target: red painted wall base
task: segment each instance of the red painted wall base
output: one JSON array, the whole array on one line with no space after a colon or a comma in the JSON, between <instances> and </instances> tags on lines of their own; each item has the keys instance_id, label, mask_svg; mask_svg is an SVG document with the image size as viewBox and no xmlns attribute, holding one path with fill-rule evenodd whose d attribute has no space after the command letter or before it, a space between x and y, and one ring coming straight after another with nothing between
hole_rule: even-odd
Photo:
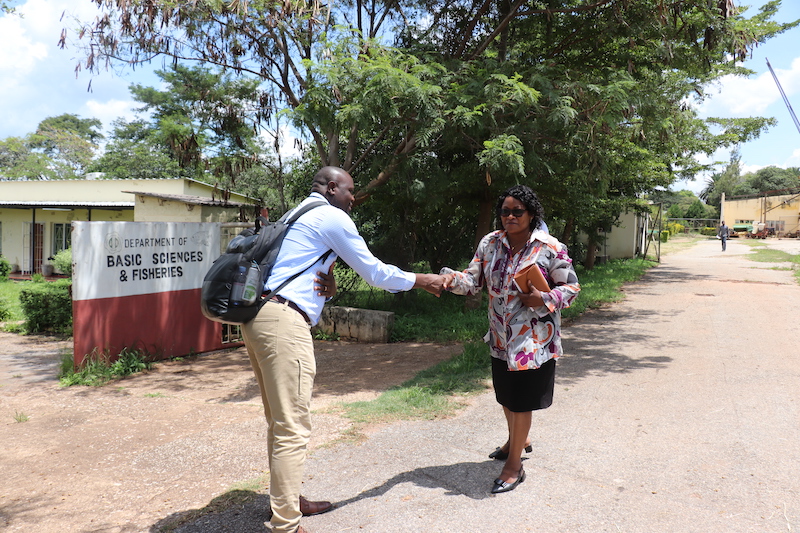
<instances>
[{"instance_id":1,"label":"red painted wall base","mask_svg":"<svg viewBox=\"0 0 800 533\"><path fill-rule=\"evenodd\" d=\"M76 367L81 365L85 356L95 351L112 357L117 355L125 348L137 349L161 359L217 350L237 345L222 343L222 325L204 318L200 310L200 289L110 298L73 301L73 317L74 359Z\"/></svg>"}]
</instances>

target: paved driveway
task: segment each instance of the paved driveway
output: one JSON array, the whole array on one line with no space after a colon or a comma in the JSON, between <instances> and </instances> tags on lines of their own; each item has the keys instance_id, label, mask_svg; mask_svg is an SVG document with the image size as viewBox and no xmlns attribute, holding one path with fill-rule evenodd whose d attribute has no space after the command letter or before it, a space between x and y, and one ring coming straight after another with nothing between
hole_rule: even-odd
<instances>
[{"instance_id":1,"label":"paved driveway","mask_svg":"<svg viewBox=\"0 0 800 533\"><path fill-rule=\"evenodd\" d=\"M559 362L554 407L535 415L531 434L534 450L524 463L528 479L511 493L491 497L488 492L501 465L486 457L506 437L501 413L490 392L455 419L394 424L372 435L365 445L320 450L308 461L306 495L337 500L339 507L331 513L305 519L303 525L314 533L352 531L379 533L435 531L483 533L505 531L574 532L784 532L800 530L800 290L790 271L745 259L751 247L732 238L723 254L717 240L702 241L690 249L668 256L639 282L627 286L625 301L588 314L564 331L568 356ZM800 253L797 241L773 241L795 253ZM211 531L188 527L181 531Z\"/></svg>"}]
</instances>

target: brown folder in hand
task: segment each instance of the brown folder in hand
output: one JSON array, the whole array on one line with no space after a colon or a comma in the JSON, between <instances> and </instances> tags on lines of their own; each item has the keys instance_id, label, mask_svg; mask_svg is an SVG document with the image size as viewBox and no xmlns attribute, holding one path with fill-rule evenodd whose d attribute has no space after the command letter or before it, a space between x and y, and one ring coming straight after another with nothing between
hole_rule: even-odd
<instances>
[{"instance_id":1,"label":"brown folder in hand","mask_svg":"<svg viewBox=\"0 0 800 533\"><path fill-rule=\"evenodd\" d=\"M519 271L514 277L515 283L521 292L526 293L530 292L528 288L528 281L531 281L536 289L542 292L550 292L550 287L540 269L535 262Z\"/></svg>"}]
</instances>

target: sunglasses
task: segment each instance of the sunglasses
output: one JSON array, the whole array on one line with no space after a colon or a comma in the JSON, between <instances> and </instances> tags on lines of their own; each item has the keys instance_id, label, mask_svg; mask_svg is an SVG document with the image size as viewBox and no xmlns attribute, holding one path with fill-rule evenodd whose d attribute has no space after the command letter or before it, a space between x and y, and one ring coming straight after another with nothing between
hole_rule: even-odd
<instances>
[{"instance_id":1,"label":"sunglasses","mask_svg":"<svg viewBox=\"0 0 800 533\"><path fill-rule=\"evenodd\" d=\"M500 209L500 217L507 217L512 215L516 218L522 217L528 210L520 208L511 209L505 208Z\"/></svg>"}]
</instances>

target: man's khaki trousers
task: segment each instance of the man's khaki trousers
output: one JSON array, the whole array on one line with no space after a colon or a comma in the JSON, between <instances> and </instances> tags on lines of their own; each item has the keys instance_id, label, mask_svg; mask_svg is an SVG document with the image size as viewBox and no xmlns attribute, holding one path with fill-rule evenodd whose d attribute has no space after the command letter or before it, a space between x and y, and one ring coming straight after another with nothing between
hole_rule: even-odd
<instances>
[{"instance_id":1,"label":"man's khaki trousers","mask_svg":"<svg viewBox=\"0 0 800 533\"><path fill-rule=\"evenodd\" d=\"M259 385L268 426L267 442L270 474L269 494L272 512L271 525L274 533L293 533L298 529L301 516L299 505L300 491L307 446L311 430L310 404L316 369L313 342L309 326L299 313L283 304L268 301L262 308L256 318L242 326L243 336L253 369Z\"/></svg>"}]
</instances>

